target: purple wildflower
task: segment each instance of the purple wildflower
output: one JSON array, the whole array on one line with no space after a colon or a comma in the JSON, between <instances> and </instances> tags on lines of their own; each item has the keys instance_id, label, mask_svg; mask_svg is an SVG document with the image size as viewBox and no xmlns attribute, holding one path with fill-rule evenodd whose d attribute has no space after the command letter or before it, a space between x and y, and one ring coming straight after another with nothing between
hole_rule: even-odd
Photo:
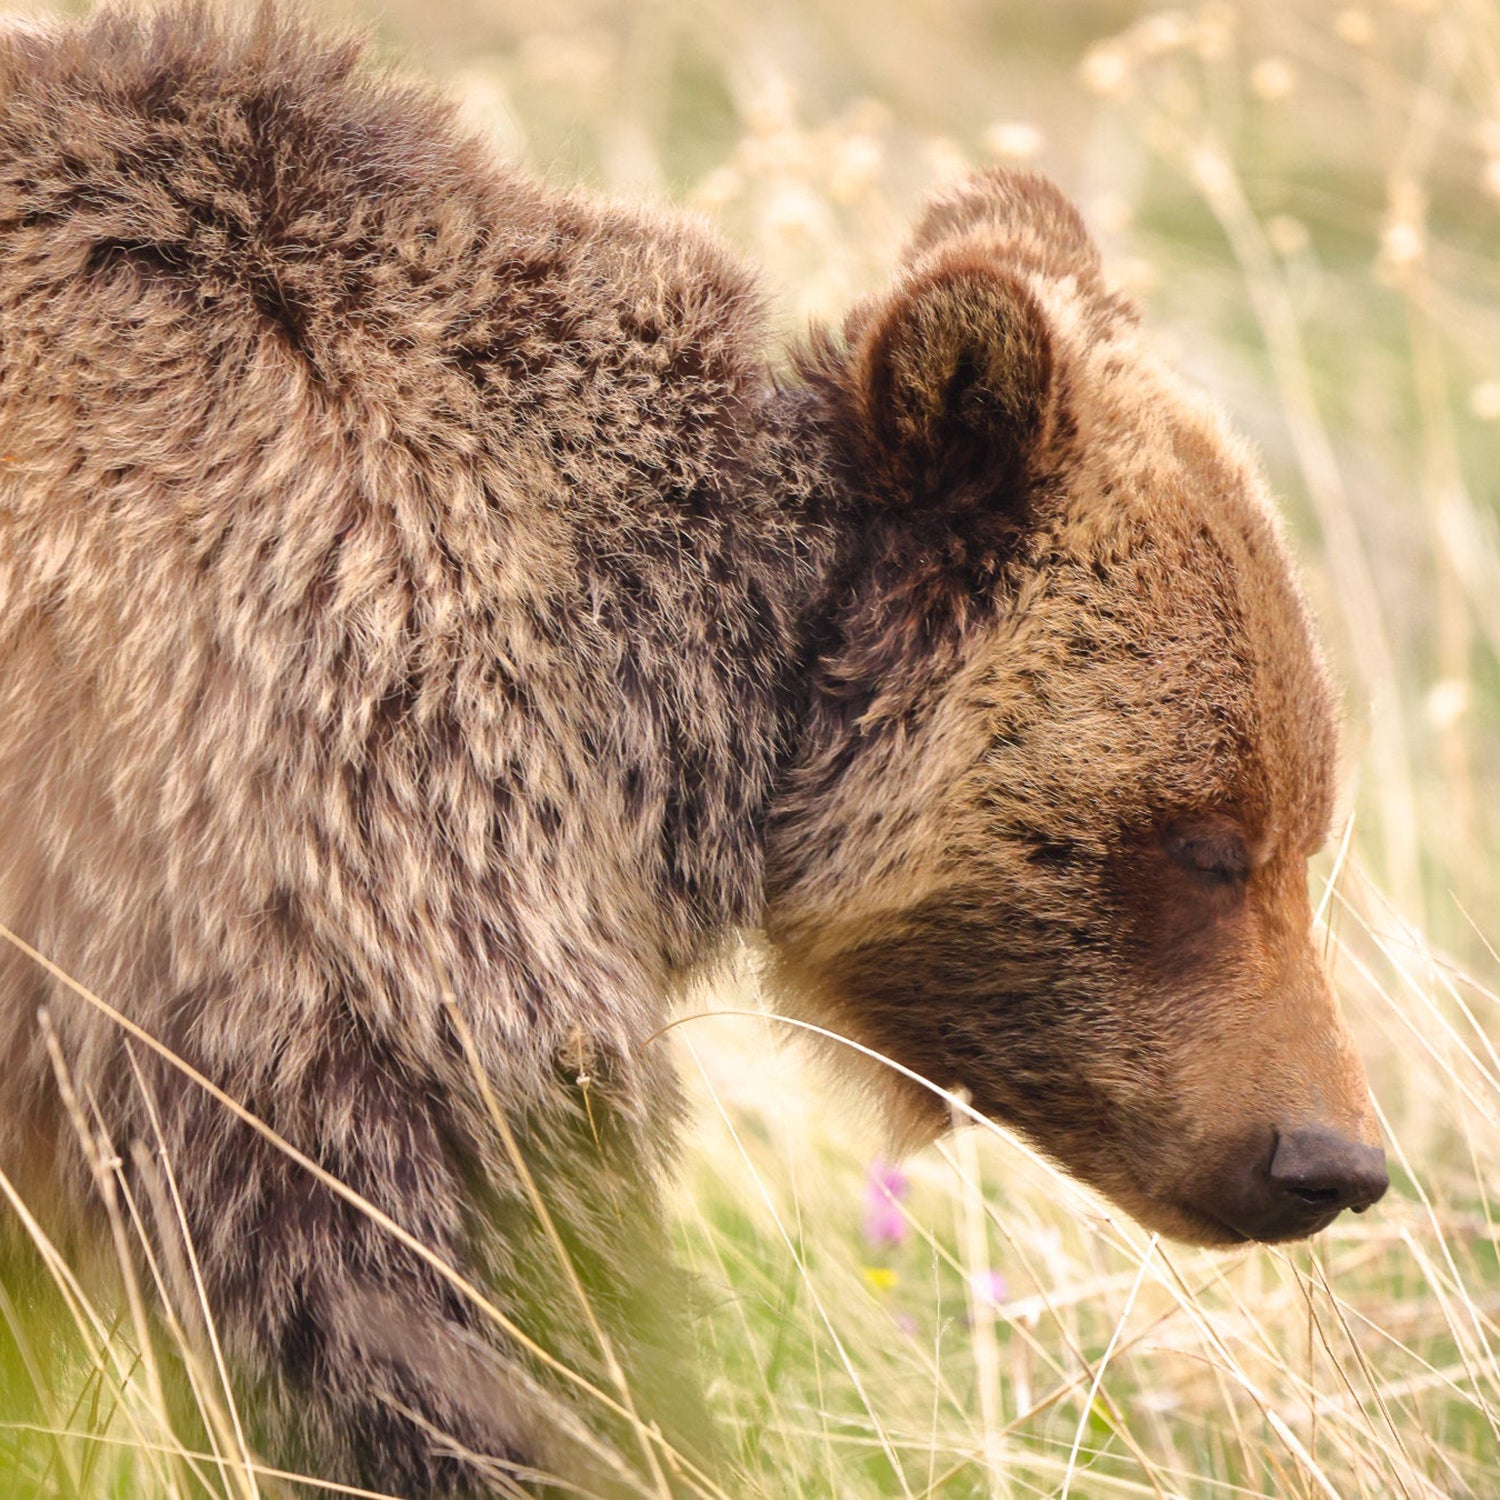
<instances>
[{"instance_id":1,"label":"purple wildflower","mask_svg":"<svg viewBox=\"0 0 1500 1500\"><path fill-rule=\"evenodd\" d=\"M1008 1296L1008 1284L1003 1274L997 1271L991 1270L972 1273L969 1279L975 1302L979 1307L994 1308L1005 1302Z\"/></svg>"},{"instance_id":2,"label":"purple wildflower","mask_svg":"<svg viewBox=\"0 0 1500 1500\"><path fill-rule=\"evenodd\" d=\"M864 1238L871 1247L900 1245L906 1237L908 1225L899 1205L906 1199L910 1187L904 1173L898 1167L877 1158L869 1167L864 1198Z\"/></svg>"}]
</instances>

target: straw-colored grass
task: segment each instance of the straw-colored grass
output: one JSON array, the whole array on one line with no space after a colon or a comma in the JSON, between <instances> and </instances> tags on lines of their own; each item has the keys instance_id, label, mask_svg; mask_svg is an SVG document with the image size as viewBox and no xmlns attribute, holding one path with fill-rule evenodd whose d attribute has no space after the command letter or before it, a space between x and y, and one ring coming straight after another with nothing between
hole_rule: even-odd
<instances>
[{"instance_id":1,"label":"straw-colored grass","mask_svg":"<svg viewBox=\"0 0 1500 1500\"><path fill-rule=\"evenodd\" d=\"M669 1037L697 1099L697 1126L674 1200L677 1235L703 1294L703 1377L740 1467L730 1492L761 1496L1484 1496L1500 1493L1500 1270L1492 1186L1500 1181L1500 488L1500 14L1489 0L1208 4L1160 13L1118 3L988 5L972 0L367 0L392 53L415 55L461 94L476 126L549 177L698 207L760 263L788 333L878 284L923 191L972 164L1003 158L1048 168L1085 205L1116 278L1139 295L1159 342L1256 437L1287 511L1348 700L1346 836L1316 871L1327 956L1368 1060L1394 1170L1387 1200L1303 1247L1208 1254L1158 1242L989 1126L969 1125L912 1161L873 1244L864 1222L880 1131L804 1055L794 1026L758 1012L752 960L714 994L692 998ZM108 1306L61 1250L42 1241L38 1283L0 1287L0 1355L38 1396L23 1425L0 1411L0 1488L5 1494L254 1496L266 1486L246 1448L204 1307L176 1305L195 1268L153 1266ZM122 1250L143 1214L78 1099L77 1122ZM162 1368L143 1332L150 1305L167 1306L180 1368ZM625 1457L655 1494L651 1438ZM629 1413L629 1390L583 1393ZM9 1213L29 1216L8 1182Z\"/></svg>"}]
</instances>

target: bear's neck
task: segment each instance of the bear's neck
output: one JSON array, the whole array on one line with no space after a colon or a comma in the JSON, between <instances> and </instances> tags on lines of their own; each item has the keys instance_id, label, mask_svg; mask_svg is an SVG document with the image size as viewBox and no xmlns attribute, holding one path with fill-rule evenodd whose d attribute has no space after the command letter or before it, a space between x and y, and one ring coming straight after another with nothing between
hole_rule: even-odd
<instances>
[{"instance_id":1,"label":"bear's neck","mask_svg":"<svg viewBox=\"0 0 1500 1500\"><path fill-rule=\"evenodd\" d=\"M610 785L599 805L618 805L625 822L604 841L638 882L657 932L639 937L678 974L710 961L737 930L759 925L763 904L766 825L777 781L797 752L812 701L812 683L839 546L817 414L805 392L767 389L753 409L735 413L736 440L724 442L710 483L687 490L649 483L601 500L583 493L570 527L577 568L576 609L565 629L579 661L614 663L607 678L580 667L594 705L579 691L575 735L594 774Z\"/></svg>"}]
</instances>

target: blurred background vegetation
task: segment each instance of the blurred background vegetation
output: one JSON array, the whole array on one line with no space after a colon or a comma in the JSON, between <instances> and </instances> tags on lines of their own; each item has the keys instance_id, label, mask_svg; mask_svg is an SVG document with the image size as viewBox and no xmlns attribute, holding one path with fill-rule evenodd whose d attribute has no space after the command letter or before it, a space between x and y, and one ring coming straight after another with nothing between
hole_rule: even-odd
<instances>
[{"instance_id":1,"label":"blurred background vegetation","mask_svg":"<svg viewBox=\"0 0 1500 1500\"><path fill-rule=\"evenodd\" d=\"M705 215L760 268L788 338L879 285L924 194L975 165L1003 160L1045 169L1082 205L1116 281L1138 297L1157 343L1256 440L1285 509L1346 698L1346 839L1317 868L1330 960L1366 1052L1391 1145L1395 1188L1378 1210L1300 1249L1212 1256L1160 1247L1002 1136L966 1131L897 1171L878 1162L879 1131L814 1072L778 1022L734 1017L693 1020L675 1034L701 1107L677 1210L682 1248L701 1274L708 1377L751 1494L785 1495L1492 1495L1500 1493L1500 1290L1492 1196L1500 1166L1500 960L1500 237L1500 9L1490 0L1224 0L1172 10L1108 0L305 0L374 29L384 54L441 82L500 151L557 184L672 202ZM158 1471L89 1458L87 1471L120 1494L156 1493ZM690 1010L757 1008L752 959L737 979ZM46 1490L69 1465L20 1448L13 1471ZM95 1386L96 1426L103 1378L85 1360L63 1412Z\"/></svg>"}]
</instances>

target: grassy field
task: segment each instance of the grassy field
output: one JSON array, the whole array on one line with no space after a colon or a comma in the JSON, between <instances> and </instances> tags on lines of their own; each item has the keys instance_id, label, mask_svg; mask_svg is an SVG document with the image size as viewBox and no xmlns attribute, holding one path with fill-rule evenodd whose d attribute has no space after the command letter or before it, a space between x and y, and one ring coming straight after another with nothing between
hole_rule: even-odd
<instances>
[{"instance_id":1,"label":"grassy field","mask_svg":"<svg viewBox=\"0 0 1500 1500\"><path fill-rule=\"evenodd\" d=\"M1393 1191L1374 1213L1342 1221L1310 1247L1209 1255L1160 1244L995 1130L970 1126L896 1170L885 1161L878 1122L814 1064L790 1025L758 1012L753 955L672 1034L698 1107L676 1204L676 1232L704 1297L704 1374L753 1496L1488 1496L1500 1494L1500 1270L1493 1194L1500 1172L1500 255L1500 10L1489 0L1215 3L1164 12L1116 2L991 4L978 0L371 0L336 11L374 21L383 46L457 89L475 125L547 178L697 207L760 264L788 335L879 283L924 192L974 164L1009 159L1048 169L1084 206L1116 280L1137 294L1160 344L1256 438L1287 511L1348 706L1342 837L1315 871L1329 962L1366 1055L1391 1154ZM0 1287L0 1319L44 1380L45 1434L0 1423L5 1493L192 1494L214 1461L182 1459L125 1308L26 1317L19 1289ZM200 1370L211 1442L233 1454L233 1419ZM251 1474L225 1460L229 1492L254 1493Z\"/></svg>"}]
</instances>

